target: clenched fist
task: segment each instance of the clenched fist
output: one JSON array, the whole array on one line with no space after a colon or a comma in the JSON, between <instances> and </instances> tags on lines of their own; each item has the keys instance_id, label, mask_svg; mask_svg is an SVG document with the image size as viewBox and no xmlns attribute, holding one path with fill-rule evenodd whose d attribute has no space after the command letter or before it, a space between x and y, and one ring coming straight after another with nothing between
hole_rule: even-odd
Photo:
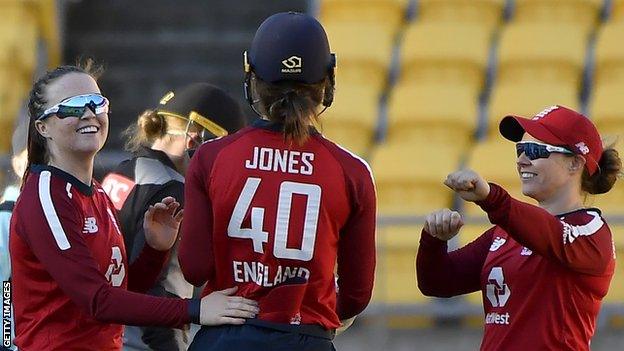
<instances>
[{"instance_id":1,"label":"clenched fist","mask_svg":"<svg viewBox=\"0 0 624 351\"><path fill-rule=\"evenodd\" d=\"M425 220L424 226L424 230L433 236L443 241L447 241L453 238L459 231L459 230L464 224L460 214L458 212L447 209L443 209L434 212L428 215Z\"/></svg>"},{"instance_id":2,"label":"clenched fist","mask_svg":"<svg viewBox=\"0 0 624 351\"><path fill-rule=\"evenodd\" d=\"M456 192L464 200L473 202L485 200L490 191L490 186L482 177L472 170L461 170L450 174L449 174L444 182L445 185Z\"/></svg>"}]
</instances>

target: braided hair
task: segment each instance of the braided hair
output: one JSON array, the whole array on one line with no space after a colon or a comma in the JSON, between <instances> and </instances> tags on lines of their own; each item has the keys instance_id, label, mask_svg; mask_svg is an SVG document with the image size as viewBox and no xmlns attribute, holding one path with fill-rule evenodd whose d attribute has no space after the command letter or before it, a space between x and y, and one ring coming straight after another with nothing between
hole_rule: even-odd
<instances>
[{"instance_id":1,"label":"braided hair","mask_svg":"<svg viewBox=\"0 0 624 351\"><path fill-rule=\"evenodd\" d=\"M28 105L29 121L27 137L27 150L28 157L26 169L22 184L24 184L30 169L33 164L47 164L49 161L49 153L47 147L46 139L37 131L35 124L37 118L45 111L47 102L46 97L46 87L59 78L71 73L80 73L87 74L97 80L103 70L100 66L96 66L93 60L89 59L82 65L68 65L60 66L47 72L34 83L29 95Z\"/></svg>"}]
</instances>

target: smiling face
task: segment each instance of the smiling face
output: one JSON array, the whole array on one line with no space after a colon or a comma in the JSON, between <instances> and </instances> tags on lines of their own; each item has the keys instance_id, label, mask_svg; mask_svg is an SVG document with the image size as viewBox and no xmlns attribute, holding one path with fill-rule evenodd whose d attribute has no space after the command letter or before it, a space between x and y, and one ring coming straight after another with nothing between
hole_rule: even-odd
<instances>
[{"instance_id":1,"label":"smiling face","mask_svg":"<svg viewBox=\"0 0 624 351\"><path fill-rule=\"evenodd\" d=\"M522 193L540 202L544 202L563 197L571 191L578 191L580 180L580 176L582 172L584 163L582 159L577 156L558 153L551 153L548 158L539 158L531 161L523 152L517 159L517 168L522 184ZM527 133L525 133L521 141L530 141L543 142L534 138Z\"/></svg>"},{"instance_id":2,"label":"smiling face","mask_svg":"<svg viewBox=\"0 0 624 351\"><path fill-rule=\"evenodd\" d=\"M51 160L70 157L86 158L93 157L103 146L108 136L108 114L104 113L96 115L88 107L81 117L67 117L62 119L55 115L50 116L41 121L36 121L36 127L39 133L46 138ZM100 94L100 90L96 82L90 75L82 73L70 73L60 77L49 84L45 90L46 109L69 97L93 93Z\"/></svg>"}]
</instances>

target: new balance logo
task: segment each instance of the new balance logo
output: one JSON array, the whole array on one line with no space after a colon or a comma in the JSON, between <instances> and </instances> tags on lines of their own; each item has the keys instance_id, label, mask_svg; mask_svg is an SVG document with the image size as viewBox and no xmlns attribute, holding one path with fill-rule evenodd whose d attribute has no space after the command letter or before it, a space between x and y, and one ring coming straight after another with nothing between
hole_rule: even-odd
<instances>
[{"instance_id":1,"label":"new balance logo","mask_svg":"<svg viewBox=\"0 0 624 351\"><path fill-rule=\"evenodd\" d=\"M580 142L576 144L575 145L582 154L585 155L589 153L590 151L589 147L583 142Z\"/></svg>"},{"instance_id":2,"label":"new balance logo","mask_svg":"<svg viewBox=\"0 0 624 351\"><path fill-rule=\"evenodd\" d=\"M524 256L528 256L532 255L533 251L527 248L528 247L523 247L522 252L521 250L521 255Z\"/></svg>"},{"instance_id":3,"label":"new balance logo","mask_svg":"<svg viewBox=\"0 0 624 351\"><path fill-rule=\"evenodd\" d=\"M302 58L297 56L292 56L282 61L282 63L285 68L282 68L281 72L284 73L301 73L302 71Z\"/></svg>"},{"instance_id":4,"label":"new balance logo","mask_svg":"<svg viewBox=\"0 0 624 351\"><path fill-rule=\"evenodd\" d=\"M506 243L506 239L500 237L496 237L493 241L490 247L489 251L493 252L499 249L502 245Z\"/></svg>"},{"instance_id":5,"label":"new balance logo","mask_svg":"<svg viewBox=\"0 0 624 351\"><path fill-rule=\"evenodd\" d=\"M82 232L86 234L86 233L93 234L98 232L98 228L95 217L87 217L84 224L83 230Z\"/></svg>"}]
</instances>

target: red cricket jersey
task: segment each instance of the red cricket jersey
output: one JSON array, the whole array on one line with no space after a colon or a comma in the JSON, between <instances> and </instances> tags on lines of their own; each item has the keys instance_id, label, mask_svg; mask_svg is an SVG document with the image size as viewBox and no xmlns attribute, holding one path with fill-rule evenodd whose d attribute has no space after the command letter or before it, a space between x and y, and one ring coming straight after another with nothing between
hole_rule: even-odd
<instances>
[{"instance_id":1,"label":"red cricket jersey","mask_svg":"<svg viewBox=\"0 0 624 351\"><path fill-rule=\"evenodd\" d=\"M16 334L15 344L23 351L56 350L121 350L123 326L115 323L138 325L162 325L181 326L190 321L189 310L196 309L185 300L158 298L131 292L125 290L144 291L153 285L167 256L166 252L158 252L147 246L134 263L128 267L123 239L118 227L113 205L98 183L88 186L69 174L53 167L35 165L31 170L13 212L10 233L10 242Z\"/></svg>"},{"instance_id":2,"label":"red cricket jersey","mask_svg":"<svg viewBox=\"0 0 624 351\"><path fill-rule=\"evenodd\" d=\"M208 288L203 293L238 285L238 294L260 302L259 319L278 323L315 324L331 329L339 326L339 319L351 318L361 312L370 300L373 284L375 261L375 223L376 201L372 175L366 162L329 141L316 132L301 146L285 142L280 126L263 120L257 120L253 125L229 137L208 142L201 146L192 159L186 178L185 191L185 216L182 226L179 260L183 273L188 281L198 286L208 281ZM334 270L337 262L339 292L337 296Z\"/></svg>"},{"instance_id":3,"label":"red cricket jersey","mask_svg":"<svg viewBox=\"0 0 624 351\"><path fill-rule=\"evenodd\" d=\"M446 253L446 244L423 231L417 261L419 286L425 294L437 296L450 296L482 290L485 317L485 329L481 350L568 350L573 351L588 350L602 299L607 293L615 266L615 250L610 230L597 209L583 209L555 216L540 208L514 199L501 187L492 184L488 198L479 204L487 212L491 222L496 225L470 244L458 250Z\"/></svg>"}]
</instances>

